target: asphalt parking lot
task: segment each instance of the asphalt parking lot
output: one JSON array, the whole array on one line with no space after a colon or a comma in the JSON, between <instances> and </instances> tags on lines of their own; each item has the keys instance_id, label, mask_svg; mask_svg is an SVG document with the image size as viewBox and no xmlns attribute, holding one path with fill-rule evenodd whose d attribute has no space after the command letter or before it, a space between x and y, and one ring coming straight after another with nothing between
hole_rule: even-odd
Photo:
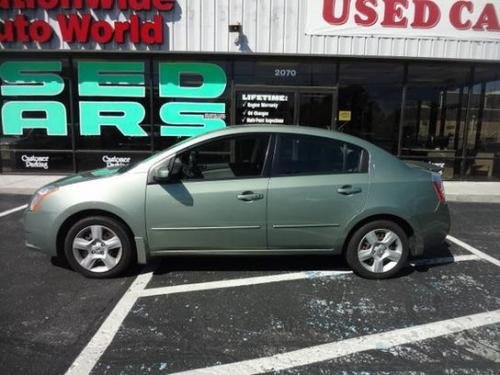
<instances>
[{"instance_id":1,"label":"asphalt parking lot","mask_svg":"<svg viewBox=\"0 0 500 375\"><path fill-rule=\"evenodd\" d=\"M63 264L24 248L20 211L0 217L0 366L4 374L31 373L42 374L65 373L123 374L180 372L229 374L252 373L323 374L335 373L360 374L408 373L495 374L500 370L500 291L498 287L500 250L500 204L450 203L452 214L452 236L464 243L450 242L427 252L426 261L416 260L397 278L382 281L364 280L350 273L341 259L329 257L215 257L162 259L143 269L137 267L126 277L109 280L89 280L71 271ZM0 213L25 204L27 196L0 195Z\"/></svg>"}]
</instances>

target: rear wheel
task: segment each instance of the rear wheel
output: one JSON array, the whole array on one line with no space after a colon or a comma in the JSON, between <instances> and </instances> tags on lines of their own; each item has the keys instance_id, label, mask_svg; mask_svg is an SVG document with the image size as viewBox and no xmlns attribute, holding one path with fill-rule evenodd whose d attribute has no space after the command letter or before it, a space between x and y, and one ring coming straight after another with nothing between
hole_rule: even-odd
<instances>
[{"instance_id":1,"label":"rear wheel","mask_svg":"<svg viewBox=\"0 0 500 375\"><path fill-rule=\"evenodd\" d=\"M346 254L346 260L355 273L363 277L373 279L381 279L391 277L398 273L405 264L407 260L409 252L409 244L407 235L399 225L390 221L378 220L366 224L356 231L349 242Z\"/></svg>"},{"instance_id":2,"label":"rear wheel","mask_svg":"<svg viewBox=\"0 0 500 375\"><path fill-rule=\"evenodd\" d=\"M98 216L93 216L81 220L77 222L71 227L66 236L64 244L64 251L69 264L75 270L88 277L95 278L104 278L117 276L125 271L130 265L133 259L133 247L129 236L126 230L121 223L114 219L108 217Z\"/></svg>"}]
</instances>

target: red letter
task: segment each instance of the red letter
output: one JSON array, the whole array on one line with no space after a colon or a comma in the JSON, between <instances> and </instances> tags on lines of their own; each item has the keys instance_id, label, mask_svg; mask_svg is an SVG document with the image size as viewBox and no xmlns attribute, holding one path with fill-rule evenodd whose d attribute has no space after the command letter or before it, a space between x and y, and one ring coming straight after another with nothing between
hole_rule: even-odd
<instances>
[{"instance_id":1,"label":"red letter","mask_svg":"<svg viewBox=\"0 0 500 375\"><path fill-rule=\"evenodd\" d=\"M354 18L356 24L363 26L369 26L373 25L377 22L378 18L377 12L376 12L375 8L377 5L377 0L356 0L356 7L360 15L356 14ZM359 15L366 16L363 18ZM371 4L373 7L367 5Z\"/></svg>"},{"instance_id":2,"label":"red letter","mask_svg":"<svg viewBox=\"0 0 500 375\"><path fill-rule=\"evenodd\" d=\"M10 2L10 0L0 0L0 9L11 9Z\"/></svg>"},{"instance_id":3,"label":"red letter","mask_svg":"<svg viewBox=\"0 0 500 375\"><path fill-rule=\"evenodd\" d=\"M477 31L500 31L500 26L499 22L494 5L488 2L485 6L477 22L472 28Z\"/></svg>"},{"instance_id":4,"label":"red letter","mask_svg":"<svg viewBox=\"0 0 500 375\"><path fill-rule=\"evenodd\" d=\"M175 4L175 0L153 0L153 5L157 10L162 11L170 11L174 8Z\"/></svg>"},{"instance_id":5,"label":"red letter","mask_svg":"<svg viewBox=\"0 0 500 375\"><path fill-rule=\"evenodd\" d=\"M87 0L87 7L91 9L112 9L114 4L114 0Z\"/></svg>"},{"instance_id":6,"label":"red letter","mask_svg":"<svg viewBox=\"0 0 500 375\"><path fill-rule=\"evenodd\" d=\"M347 21L349 16L350 0L343 0L343 5L342 14L340 17L336 17L334 13L335 13L335 0L324 0L323 11L323 17L328 24L337 25L344 25Z\"/></svg>"},{"instance_id":7,"label":"red letter","mask_svg":"<svg viewBox=\"0 0 500 375\"><path fill-rule=\"evenodd\" d=\"M387 27L406 27L408 22L407 18L403 16L403 10L408 8L408 0L384 0L385 6L384 18L381 25Z\"/></svg>"},{"instance_id":8,"label":"red letter","mask_svg":"<svg viewBox=\"0 0 500 375\"><path fill-rule=\"evenodd\" d=\"M91 29L91 35L94 40L99 43L106 43L110 42L113 36L113 29L111 25L106 21L100 20L92 24Z\"/></svg>"},{"instance_id":9,"label":"red letter","mask_svg":"<svg viewBox=\"0 0 500 375\"><path fill-rule=\"evenodd\" d=\"M16 29L16 33L17 37L16 40L22 42L27 42L29 41L29 37L26 29L27 23L26 19L24 15L17 15L14 22Z\"/></svg>"},{"instance_id":10,"label":"red letter","mask_svg":"<svg viewBox=\"0 0 500 375\"><path fill-rule=\"evenodd\" d=\"M151 9L151 5L150 0L128 0L129 5L131 9L136 11L149 10Z\"/></svg>"},{"instance_id":11,"label":"red letter","mask_svg":"<svg viewBox=\"0 0 500 375\"><path fill-rule=\"evenodd\" d=\"M0 42L13 42L15 41L14 34L14 25L13 20L7 20L5 21L0 23L2 26L0 29Z\"/></svg>"},{"instance_id":12,"label":"red letter","mask_svg":"<svg viewBox=\"0 0 500 375\"><path fill-rule=\"evenodd\" d=\"M147 44L163 44L163 16L157 15L153 17L153 21L147 22L143 24L141 32L141 41Z\"/></svg>"},{"instance_id":13,"label":"red letter","mask_svg":"<svg viewBox=\"0 0 500 375\"><path fill-rule=\"evenodd\" d=\"M140 43L140 33L139 35L140 22L139 17L134 14L130 16L130 41L133 43Z\"/></svg>"},{"instance_id":14,"label":"red letter","mask_svg":"<svg viewBox=\"0 0 500 375\"><path fill-rule=\"evenodd\" d=\"M41 20L36 20L30 24L29 31L31 39L40 43L44 43L48 41L52 38L53 31L49 24L45 21Z\"/></svg>"},{"instance_id":15,"label":"red letter","mask_svg":"<svg viewBox=\"0 0 500 375\"><path fill-rule=\"evenodd\" d=\"M83 43L88 42L89 36L89 31L91 20L91 16L88 14L84 14L81 19L77 14L71 14L67 16L58 13L57 17L63 41L70 42L78 42Z\"/></svg>"},{"instance_id":16,"label":"red letter","mask_svg":"<svg viewBox=\"0 0 500 375\"><path fill-rule=\"evenodd\" d=\"M467 20L466 22L462 22L461 16L463 8L466 8L472 14L474 7L472 2L468 1L458 1L451 7L450 12L450 22L456 29L463 30L470 29L471 25L471 21Z\"/></svg>"},{"instance_id":17,"label":"red letter","mask_svg":"<svg viewBox=\"0 0 500 375\"><path fill-rule=\"evenodd\" d=\"M125 41L125 32L129 30L130 28L130 24L127 20L122 22L116 21L115 23L114 21L115 33L115 41L120 44L123 44Z\"/></svg>"},{"instance_id":18,"label":"red letter","mask_svg":"<svg viewBox=\"0 0 500 375\"><path fill-rule=\"evenodd\" d=\"M415 15L414 20L411 26L415 28L426 28L424 29L432 28L437 25L441 17L440 7L432 1L426 0L413 0L415 8Z\"/></svg>"},{"instance_id":19,"label":"red letter","mask_svg":"<svg viewBox=\"0 0 500 375\"><path fill-rule=\"evenodd\" d=\"M59 5L59 0L38 0L38 6L42 8L50 10L58 7Z\"/></svg>"}]
</instances>

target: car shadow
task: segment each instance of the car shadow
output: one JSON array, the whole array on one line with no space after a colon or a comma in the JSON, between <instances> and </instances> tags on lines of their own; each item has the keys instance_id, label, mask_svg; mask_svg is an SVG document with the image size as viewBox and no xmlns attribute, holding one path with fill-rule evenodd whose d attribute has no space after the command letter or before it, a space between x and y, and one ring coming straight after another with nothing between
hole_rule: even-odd
<instances>
[{"instance_id":1,"label":"car shadow","mask_svg":"<svg viewBox=\"0 0 500 375\"><path fill-rule=\"evenodd\" d=\"M222 255L202 255L200 256L169 256L151 259L145 270L153 270L155 275L164 275L169 273L182 271L201 272L244 272L248 271L275 272L327 271L346 271L351 270L343 256L337 255ZM417 262L417 264L403 268L394 278L410 275L415 272L422 273L438 267L444 267L453 263L453 255L447 242L433 248L426 249L422 257L410 258L409 262ZM137 276L145 271L144 267L136 265L127 270L121 277ZM66 269L71 269L64 259L52 257L51 262L54 266ZM418 264L423 259L433 259L440 258L440 263L434 264Z\"/></svg>"},{"instance_id":2,"label":"car shadow","mask_svg":"<svg viewBox=\"0 0 500 375\"><path fill-rule=\"evenodd\" d=\"M151 261L151 267L156 275L163 275L171 272L186 271L228 271L237 272L250 271L279 272L286 271L290 272L311 271L345 271L350 269L343 256L317 255L274 255L264 256L260 255L250 256L244 255L208 256L177 256L158 258ZM444 243L436 247L426 249L422 257L410 258L408 262L417 262L417 265L410 265L401 270L395 277L396 278L418 272L426 272L433 268L446 266L454 262L452 253L448 244ZM419 264L419 260L441 258L439 264Z\"/></svg>"}]
</instances>

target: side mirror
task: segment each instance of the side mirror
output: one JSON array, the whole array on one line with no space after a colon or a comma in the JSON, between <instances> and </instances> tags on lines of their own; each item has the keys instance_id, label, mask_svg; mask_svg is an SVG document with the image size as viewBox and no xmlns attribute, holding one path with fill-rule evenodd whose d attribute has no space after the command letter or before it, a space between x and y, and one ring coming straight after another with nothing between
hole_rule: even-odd
<instances>
[{"instance_id":1,"label":"side mirror","mask_svg":"<svg viewBox=\"0 0 500 375\"><path fill-rule=\"evenodd\" d=\"M156 169L153 174L153 180L159 183L164 183L169 181L173 179L180 174L183 166L181 159L179 157L175 157L174 159L169 162L167 166L163 166Z\"/></svg>"},{"instance_id":2,"label":"side mirror","mask_svg":"<svg viewBox=\"0 0 500 375\"><path fill-rule=\"evenodd\" d=\"M164 182L168 181L171 175L171 173L168 167L160 167L154 171L153 178L156 182Z\"/></svg>"}]
</instances>

